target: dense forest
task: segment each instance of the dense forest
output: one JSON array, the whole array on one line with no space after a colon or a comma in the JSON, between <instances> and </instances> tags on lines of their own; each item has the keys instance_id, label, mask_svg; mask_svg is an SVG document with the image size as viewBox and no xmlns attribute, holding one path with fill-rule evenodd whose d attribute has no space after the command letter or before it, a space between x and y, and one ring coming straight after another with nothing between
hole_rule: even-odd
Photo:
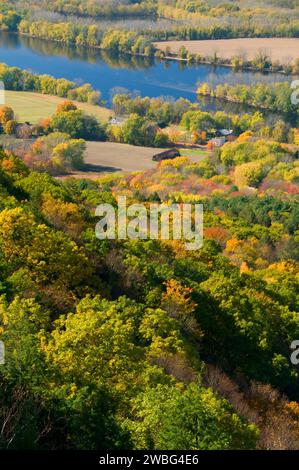
<instances>
[{"instance_id":1,"label":"dense forest","mask_svg":"<svg viewBox=\"0 0 299 470\"><path fill-rule=\"evenodd\" d=\"M0 215L1 277L1 337L6 347L6 363L1 368L0 416L5 424L1 433L1 448L29 449L295 449L299 446L298 369L290 360L292 341L298 337L298 236L298 147L258 136L264 121L259 113L243 116L244 129L238 138L195 164L184 156L162 162L153 170L128 175L106 174L94 180L68 178L63 182L54 179L46 173L66 163L78 167L84 163L84 141L72 138L70 125L69 134L50 130L47 135L37 138L28 153L18 157L8 150L1 150L1 211ZM99 203L116 204L120 194L149 208L151 203L204 203L204 248L191 252L186 250L184 241L97 240L94 229L97 221L94 210ZM136 140L145 133L140 120L158 113L170 122L181 121L181 126L194 132L231 123L233 118L219 112L211 116L184 100L172 103L115 95L114 104L121 113L131 113L124 127ZM58 108L54 122L72 122L77 109L69 100ZM4 133L11 126L12 110L7 106L1 109L0 119Z\"/></svg>"},{"instance_id":2,"label":"dense forest","mask_svg":"<svg viewBox=\"0 0 299 470\"><path fill-rule=\"evenodd\" d=\"M69 179L62 183L45 174L29 170L21 160L7 151L1 153L1 330L1 335L6 347L6 365L1 367L1 418L5 423L1 433L1 448L75 449L93 448L206 449L298 448L298 369L290 363L290 344L298 335L298 207L289 177L297 166L293 155L278 144L244 142L226 145L214 160L193 164L183 157L161 163L156 170L131 176L105 175L96 181ZM101 241L96 238L94 208L101 202L116 204L116 197L125 193L130 200L147 204L154 201L202 201L205 208L205 241L202 250L189 253L180 241ZM267 174L257 176L253 168L262 165L267 165ZM249 184L257 187L258 197L246 189Z\"/></svg>"}]
</instances>

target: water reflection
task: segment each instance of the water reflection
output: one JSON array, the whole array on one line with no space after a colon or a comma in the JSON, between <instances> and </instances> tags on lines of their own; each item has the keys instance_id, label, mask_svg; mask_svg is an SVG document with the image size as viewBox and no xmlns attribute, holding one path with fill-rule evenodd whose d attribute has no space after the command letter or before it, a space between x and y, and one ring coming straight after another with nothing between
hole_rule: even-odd
<instances>
[{"instance_id":1,"label":"water reflection","mask_svg":"<svg viewBox=\"0 0 299 470\"><path fill-rule=\"evenodd\" d=\"M123 68L142 69L150 67L154 65L154 58L151 58L127 55L113 55L106 51L102 51L96 48L88 48L80 46L68 45L64 45L58 42L45 40L24 36L19 37L15 34L0 33L0 48L5 48L14 49L25 48L37 53L39 55L47 56L66 57L71 60L78 60L95 64L102 60L110 67Z\"/></svg>"},{"instance_id":2,"label":"water reflection","mask_svg":"<svg viewBox=\"0 0 299 470\"><path fill-rule=\"evenodd\" d=\"M196 89L199 82L207 82L214 86L220 83L247 83L286 81L288 77L277 74L267 74L251 72L235 72L231 69L226 67L217 67L205 64L199 65L176 61L167 62L144 57L125 55L112 55L108 52L93 48L87 48L22 36L1 32L0 37L0 61L11 65L29 69L37 73L46 73L58 77L64 77L79 83L88 82L101 91L104 99L110 101L113 89L124 89L145 96L166 96L176 99L183 97L193 101L196 101ZM208 109L225 109L226 105L213 100L201 99L202 106ZM227 109L232 110L233 106L230 104ZM247 107L242 106L242 111Z\"/></svg>"}]
</instances>

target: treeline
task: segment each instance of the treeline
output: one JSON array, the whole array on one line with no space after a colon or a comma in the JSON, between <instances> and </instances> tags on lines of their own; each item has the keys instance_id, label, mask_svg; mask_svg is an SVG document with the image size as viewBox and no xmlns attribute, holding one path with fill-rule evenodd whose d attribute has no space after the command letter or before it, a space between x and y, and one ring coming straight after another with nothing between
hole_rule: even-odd
<instances>
[{"instance_id":1,"label":"treeline","mask_svg":"<svg viewBox=\"0 0 299 470\"><path fill-rule=\"evenodd\" d=\"M156 122L161 128L165 127L169 124L179 123L184 113L193 109L198 109L198 104L194 104L187 100L182 98L175 101L167 101L163 98L133 97L129 94L116 94L113 98L112 103L114 112L118 115L127 115L133 113L147 118Z\"/></svg>"},{"instance_id":2,"label":"treeline","mask_svg":"<svg viewBox=\"0 0 299 470\"><path fill-rule=\"evenodd\" d=\"M228 39L248 37L264 38L265 37L299 37L299 20L293 20L283 25L279 25L272 27L268 27L266 23L263 27L258 27L253 24L241 23L225 25L217 24L212 24L208 26L179 26L170 30L164 31L165 30L152 31L151 35L154 40L196 40L219 39Z\"/></svg>"},{"instance_id":3,"label":"treeline","mask_svg":"<svg viewBox=\"0 0 299 470\"><path fill-rule=\"evenodd\" d=\"M2 63L0 66L0 80L4 82L5 89L16 91L32 91L40 93L64 97L81 102L85 102L96 105L100 103L101 95L99 91L94 90L90 84L85 84L77 87L75 83L63 78L57 79L51 76L34 74L26 70L23 70L17 67L11 67Z\"/></svg>"},{"instance_id":4,"label":"treeline","mask_svg":"<svg viewBox=\"0 0 299 470\"><path fill-rule=\"evenodd\" d=\"M10 31L17 31L21 34L39 38L62 42L68 44L97 47L119 53L141 54L147 56L154 55L155 49L152 43L156 40L167 40L171 39L184 40L215 39L223 39L247 37L299 37L299 20L295 20L269 28L266 24L263 26L258 26L247 22L243 24L237 23L221 25L222 24L212 24L197 26L196 24L186 25L180 25L165 30L165 28L144 31L143 33L123 30L108 30L104 31L100 26L66 22L51 22L44 20L35 21L27 18L22 20L18 14L10 13L14 18L8 18L0 24L0 28ZM235 66L241 66L241 60L235 61ZM256 68L260 67L259 63Z\"/></svg>"},{"instance_id":5,"label":"treeline","mask_svg":"<svg viewBox=\"0 0 299 470\"><path fill-rule=\"evenodd\" d=\"M21 19L22 18L20 14L13 10L10 10L8 6L4 5L0 5L0 30L5 30L13 32L17 31L19 23L20 23Z\"/></svg>"},{"instance_id":6,"label":"treeline","mask_svg":"<svg viewBox=\"0 0 299 470\"><path fill-rule=\"evenodd\" d=\"M123 17L129 16L130 17L138 17L153 16L157 14L157 7L154 2L150 1L137 1L129 2L121 0L104 1L99 3L94 0L90 0L82 2L81 0L56 0L53 2L48 2L44 0L41 2L35 2L37 1L29 2L47 11L50 11L67 15L72 15L86 17L92 17L99 18L106 17L110 18L122 16Z\"/></svg>"},{"instance_id":7,"label":"treeline","mask_svg":"<svg viewBox=\"0 0 299 470\"><path fill-rule=\"evenodd\" d=\"M193 2L184 1L168 2L167 0L159 3L158 11L159 15L165 17L180 21L184 20L186 24L191 26L189 29L182 26L175 31L167 31L170 36L176 35L177 38L184 39L214 39L238 37L298 37L299 29L299 10L288 9L288 4L285 11L277 10L271 5L263 5L255 7L240 4L236 5L226 2L220 3L216 5L205 1ZM182 37L185 32L186 36Z\"/></svg>"},{"instance_id":8,"label":"treeline","mask_svg":"<svg viewBox=\"0 0 299 470\"><path fill-rule=\"evenodd\" d=\"M220 84L213 88L207 83L203 83L198 86L197 93L200 95L205 95L214 97L228 101L239 103L270 110L286 114L296 119L298 116L298 106L292 104L291 96L294 91L289 82L283 82L270 84L262 83L254 85L239 84L235 85L224 84Z\"/></svg>"},{"instance_id":9,"label":"treeline","mask_svg":"<svg viewBox=\"0 0 299 470\"><path fill-rule=\"evenodd\" d=\"M179 51L175 53L171 51L170 47L166 46L165 50L157 50L155 56L161 59L170 59L174 57L181 60L192 63L206 63L214 65L219 65L230 66L237 70L254 70L268 72L292 74L299 74L299 58L293 63L282 63L278 61L274 61L265 53L261 51L257 53L253 59L248 60L245 52L236 55L229 58L224 58L216 52L211 55L204 56L200 54L195 54L188 51L188 46L187 44L180 47Z\"/></svg>"},{"instance_id":10,"label":"treeline","mask_svg":"<svg viewBox=\"0 0 299 470\"><path fill-rule=\"evenodd\" d=\"M222 111L213 112L203 111L199 110L190 110L183 114L180 124L184 128L194 134L199 134L203 131L212 137L216 130L225 129L230 129L234 131L234 133L238 135L246 131L252 131L257 132L265 126L265 119L262 113L258 112L251 114L246 113L241 115L233 114L229 114Z\"/></svg>"},{"instance_id":11,"label":"treeline","mask_svg":"<svg viewBox=\"0 0 299 470\"><path fill-rule=\"evenodd\" d=\"M26 20L22 20L19 25L18 29L20 34L24 34L35 37L57 41L69 44L74 44L84 46L98 47L102 49L106 49L116 53L127 53L140 54L148 56L153 55L155 49L149 39L137 33L123 30L108 30L103 33L96 25L84 25L69 23L51 23L44 21L30 22Z\"/></svg>"},{"instance_id":12,"label":"treeline","mask_svg":"<svg viewBox=\"0 0 299 470\"><path fill-rule=\"evenodd\" d=\"M200 27L184 25L170 30L156 30L150 31L147 40L150 42L156 40L167 40L171 39L184 40L215 39L224 39L248 37L299 37L299 21L289 22L286 28L269 29L266 27L257 29L252 25L233 25L229 27L218 25L212 25L205 27ZM100 47L100 35L103 34L100 30L96 25L89 26L77 24L65 23L52 23L45 21L33 21L23 20L19 26L19 33L28 34L46 39L53 39L62 41L68 43L76 43L75 39L76 35L85 34L85 44ZM89 39L86 35L90 28L98 33L96 42L93 33ZM42 28L42 32L38 33L40 28ZM124 33L124 31L119 31L119 34ZM110 34L108 31L104 34Z\"/></svg>"},{"instance_id":13,"label":"treeline","mask_svg":"<svg viewBox=\"0 0 299 470\"><path fill-rule=\"evenodd\" d=\"M138 35L147 37L148 41L173 39L182 40L217 39L252 37L299 37L299 18L296 13L291 20L287 10L285 15L279 15L271 8L260 10L245 9L237 10L230 5L225 4L212 8L207 4L203 11L196 12L197 4L183 2L183 5L174 6L159 4L158 13L161 17L172 18L179 21L166 28L164 26L147 29ZM29 7L35 8L30 1L25 15L23 6L18 10L26 20L19 28L20 33L24 33L39 37L58 40L68 43L75 43L75 38L67 21L61 29L66 29L64 36L60 30L59 23L50 22L46 20L48 10L56 11L64 14L67 19L67 15L73 14L93 16L100 16L102 11L104 15L129 15L135 11L137 16L142 16L143 12L146 16L154 13L156 7L154 3L148 3L144 2L131 4L105 3L97 5L93 2L61 1L49 4L45 2L45 9L44 20L35 21ZM94 37L88 38L85 33L86 25L77 22L76 27L77 36L83 35L78 39L79 43L94 46L99 46L100 37L95 41ZM2 28L10 30L16 30L20 21L19 14L15 13L18 17L13 21L8 21ZM197 5L201 9L204 1ZM39 27L44 30L39 34ZM270 14L271 22L267 21ZM95 29L101 29L94 24Z\"/></svg>"}]
</instances>

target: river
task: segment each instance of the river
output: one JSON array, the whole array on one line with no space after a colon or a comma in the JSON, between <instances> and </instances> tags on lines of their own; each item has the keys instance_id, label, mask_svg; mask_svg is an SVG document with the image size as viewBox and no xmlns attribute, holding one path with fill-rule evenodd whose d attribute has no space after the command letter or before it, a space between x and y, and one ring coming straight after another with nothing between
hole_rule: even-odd
<instances>
[{"instance_id":1,"label":"river","mask_svg":"<svg viewBox=\"0 0 299 470\"><path fill-rule=\"evenodd\" d=\"M82 84L83 82L91 83L93 87L101 91L103 100L109 105L111 98L116 91L127 91L144 96L154 97L161 96L173 99L186 98L192 101L196 101L196 90L198 82L207 82L213 85L220 83L255 83L263 81L269 82L291 80L287 77L279 74L266 74L248 71L236 72L227 67L217 66L188 64L176 61L162 62L158 60L132 56L114 57L105 52L90 48L81 48L39 39L19 36L2 32L0 36L0 61L12 66L18 66L32 71L36 73L49 74L55 77L64 77ZM215 103L206 100L202 102L205 108L215 108ZM232 111L232 103L228 107Z\"/></svg>"}]
</instances>

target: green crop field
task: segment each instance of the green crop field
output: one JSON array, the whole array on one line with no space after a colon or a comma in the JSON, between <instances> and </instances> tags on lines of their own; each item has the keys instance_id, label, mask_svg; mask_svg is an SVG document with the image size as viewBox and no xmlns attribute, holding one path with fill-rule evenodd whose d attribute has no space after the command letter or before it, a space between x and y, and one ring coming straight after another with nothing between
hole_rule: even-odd
<instances>
[{"instance_id":1,"label":"green crop field","mask_svg":"<svg viewBox=\"0 0 299 470\"><path fill-rule=\"evenodd\" d=\"M12 91L5 91L5 104L11 106L14 110L17 120L23 122L35 123L44 118L50 116L55 113L56 108L59 103L66 99L32 92ZM112 111L106 108L85 103L81 103L75 102L78 107L88 114L93 115L101 121L107 121L113 113Z\"/></svg>"}]
</instances>

